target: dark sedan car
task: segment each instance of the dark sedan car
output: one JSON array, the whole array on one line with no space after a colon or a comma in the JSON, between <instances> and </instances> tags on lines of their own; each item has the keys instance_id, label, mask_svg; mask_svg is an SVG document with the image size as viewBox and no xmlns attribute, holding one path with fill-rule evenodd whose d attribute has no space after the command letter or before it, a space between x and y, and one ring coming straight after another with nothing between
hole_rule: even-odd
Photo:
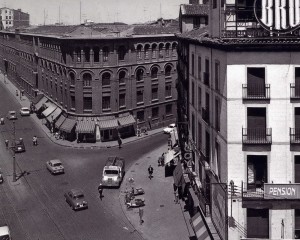
<instances>
[{"instance_id":1,"label":"dark sedan car","mask_svg":"<svg viewBox=\"0 0 300 240\"><path fill-rule=\"evenodd\" d=\"M15 153L25 152L25 146L23 140L16 140L15 143L14 149Z\"/></svg>"},{"instance_id":2,"label":"dark sedan car","mask_svg":"<svg viewBox=\"0 0 300 240\"><path fill-rule=\"evenodd\" d=\"M84 209L84 208L88 208L88 204L84 197L84 196L83 192L79 189L73 189L68 192L64 194L65 199L67 203L71 206L73 210Z\"/></svg>"}]
</instances>

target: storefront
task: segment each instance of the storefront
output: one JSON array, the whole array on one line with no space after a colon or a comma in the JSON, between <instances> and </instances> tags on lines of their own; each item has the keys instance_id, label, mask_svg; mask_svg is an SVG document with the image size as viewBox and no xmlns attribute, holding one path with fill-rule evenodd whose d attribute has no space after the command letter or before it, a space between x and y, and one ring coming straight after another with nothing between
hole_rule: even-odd
<instances>
[{"instance_id":1,"label":"storefront","mask_svg":"<svg viewBox=\"0 0 300 240\"><path fill-rule=\"evenodd\" d=\"M113 118L110 119L102 120L98 122L99 128L100 128L101 140L102 142L107 141L109 141L117 139L118 135L118 130L117 130L119 125L117 119Z\"/></svg>"},{"instance_id":2,"label":"storefront","mask_svg":"<svg viewBox=\"0 0 300 240\"><path fill-rule=\"evenodd\" d=\"M48 124L52 131L53 132L54 132L55 126L54 124L57 119L62 112L62 111L58 106L51 114L46 117L47 121Z\"/></svg>"},{"instance_id":3,"label":"storefront","mask_svg":"<svg viewBox=\"0 0 300 240\"><path fill-rule=\"evenodd\" d=\"M176 151L172 149L167 151L164 155L164 159L165 173L165 177L172 176L173 176L173 172L179 162L180 158L181 151Z\"/></svg>"},{"instance_id":4,"label":"storefront","mask_svg":"<svg viewBox=\"0 0 300 240\"><path fill-rule=\"evenodd\" d=\"M35 111L37 114L38 115L40 114L42 110L44 105L48 100L44 95L36 104L35 107Z\"/></svg>"},{"instance_id":5,"label":"storefront","mask_svg":"<svg viewBox=\"0 0 300 240\"><path fill-rule=\"evenodd\" d=\"M136 123L136 122L133 116L129 114L126 115L120 116L119 116L118 120L119 126L118 130L121 136L121 138L125 138L127 137L134 136L135 135Z\"/></svg>"},{"instance_id":6,"label":"storefront","mask_svg":"<svg viewBox=\"0 0 300 240\"><path fill-rule=\"evenodd\" d=\"M77 142L96 142L96 124L94 118L80 117L77 119L76 131L77 137Z\"/></svg>"},{"instance_id":7,"label":"storefront","mask_svg":"<svg viewBox=\"0 0 300 240\"><path fill-rule=\"evenodd\" d=\"M54 131L57 132L55 131L60 131L60 127L63 123L65 121L66 117L62 114L55 123L54 126L55 127Z\"/></svg>"},{"instance_id":8,"label":"storefront","mask_svg":"<svg viewBox=\"0 0 300 240\"><path fill-rule=\"evenodd\" d=\"M63 139L69 140L70 141L74 141L76 139L76 135L75 131L76 119L66 118L61 125L59 129L60 129Z\"/></svg>"}]
</instances>

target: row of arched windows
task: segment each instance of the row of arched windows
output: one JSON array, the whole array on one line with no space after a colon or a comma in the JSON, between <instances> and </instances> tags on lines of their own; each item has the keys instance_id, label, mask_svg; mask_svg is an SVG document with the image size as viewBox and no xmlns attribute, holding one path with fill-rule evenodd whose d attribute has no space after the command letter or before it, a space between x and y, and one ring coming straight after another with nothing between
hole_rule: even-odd
<instances>
[{"instance_id":1,"label":"row of arched windows","mask_svg":"<svg viewBox=\"0 0 300 240\"><path fill-rule=\"evenodd\" d=\"M102 86L109 86L111 82L111 73L109 72L104 72L101 77L102 82ZM92 75L89 73L84 73L82 77L83 82L83 86L91 86L92 79ZM138 68L136 71L135 77L136 81L142 81L144 78L145 74L145 70L142 68ZM119 84L125 84L126 76L127 72L125 70L121 70L118 74L118 80ZM159 67L155 66L151 68L151 78L154 79L158 78ZM164 73L165 77L167 77L171 76L172 66L168 64L165 68ZM69 73L70 83L71 85L75 85L75 74L72 72Z\"/></svg>"}]
</instances>

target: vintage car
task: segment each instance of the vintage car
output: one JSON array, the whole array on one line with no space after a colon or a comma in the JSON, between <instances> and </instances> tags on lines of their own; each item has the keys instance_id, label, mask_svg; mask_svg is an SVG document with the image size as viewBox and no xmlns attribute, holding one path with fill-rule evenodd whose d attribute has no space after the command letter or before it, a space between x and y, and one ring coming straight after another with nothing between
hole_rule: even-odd
<instances>
[{"instance_id":1,"label":"vintage car","mask_svg":"<svg viewBox=\"0 0 300 240\"><path fill-rule=\"evenodd\" d=\"M163 129L163 132L169 134L173 132L176 126L176 124L174 123L172 124L171 124L167 127Z\"/></svg>"},{"instance_id":2,"label":"vintage car","mask_svg":"<svg viewBox=\"0 0 300 240\"><path fill-rule=\"evenodd\" d=\"M57 159L52 159L54 160L47 161L46 164L47 169L49 170L51 174L55 174L64 173L64 168L61 161Z\"/></svg>"},{"instance_id":3,"label":"vintage car","mask_svg":"<svg viewBox=\"0 0 300 240\"><path fill-rule=\"evenodd\" d=\"M9 111L7 115L7 118L10 120L16 120L17 119L17 115L16 111Z\"/></svg>"},{"instance_id":4,"label":"vintage car","mask_svg":"<svg viewBox=\"0 0 300 240\"><path fill-rule=\"evenodd\" d=\"M22 107L20 110L20 115L23 116L29 116L30 114L30 109L26 107Z\"/></svg>"},{"instance_id":5,"label":"vintage car","mask_svg":"<svg viewBox=\"0 0 300 240\"><path fill-rule=\"evenodd\" d=\"M64 194L64 196L66 201L73 210L83 209L88 208L88 204L87 201L86 201L83 193L82 190L78 189L73 189Z\"/></svg>"},{"instance_id":6,"label":"vintage car","mask_svg":"<svg viewBox=\"0 0 300 240\"><path fill-rule=\"evenodd\" d=\"M22 139L18 140L16 140L15 143L14 149L15 153L19 153L24 152L26 151L24 143Z\"/></svg>"}]
</instances>

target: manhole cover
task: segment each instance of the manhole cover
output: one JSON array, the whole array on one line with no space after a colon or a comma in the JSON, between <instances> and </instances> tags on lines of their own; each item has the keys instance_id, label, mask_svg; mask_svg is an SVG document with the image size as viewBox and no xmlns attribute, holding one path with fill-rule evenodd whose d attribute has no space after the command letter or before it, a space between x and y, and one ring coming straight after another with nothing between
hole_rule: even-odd
<instances>
[{"instance_id":1,"label":"manhole cover","mask_svg":"<svg viewBox=\"0 0 300 240\"><path fill-rule=\"evenodd\" d=\"M160 207L164 207L164 205L160 205Z\"/></svg>"}]
</instances>

